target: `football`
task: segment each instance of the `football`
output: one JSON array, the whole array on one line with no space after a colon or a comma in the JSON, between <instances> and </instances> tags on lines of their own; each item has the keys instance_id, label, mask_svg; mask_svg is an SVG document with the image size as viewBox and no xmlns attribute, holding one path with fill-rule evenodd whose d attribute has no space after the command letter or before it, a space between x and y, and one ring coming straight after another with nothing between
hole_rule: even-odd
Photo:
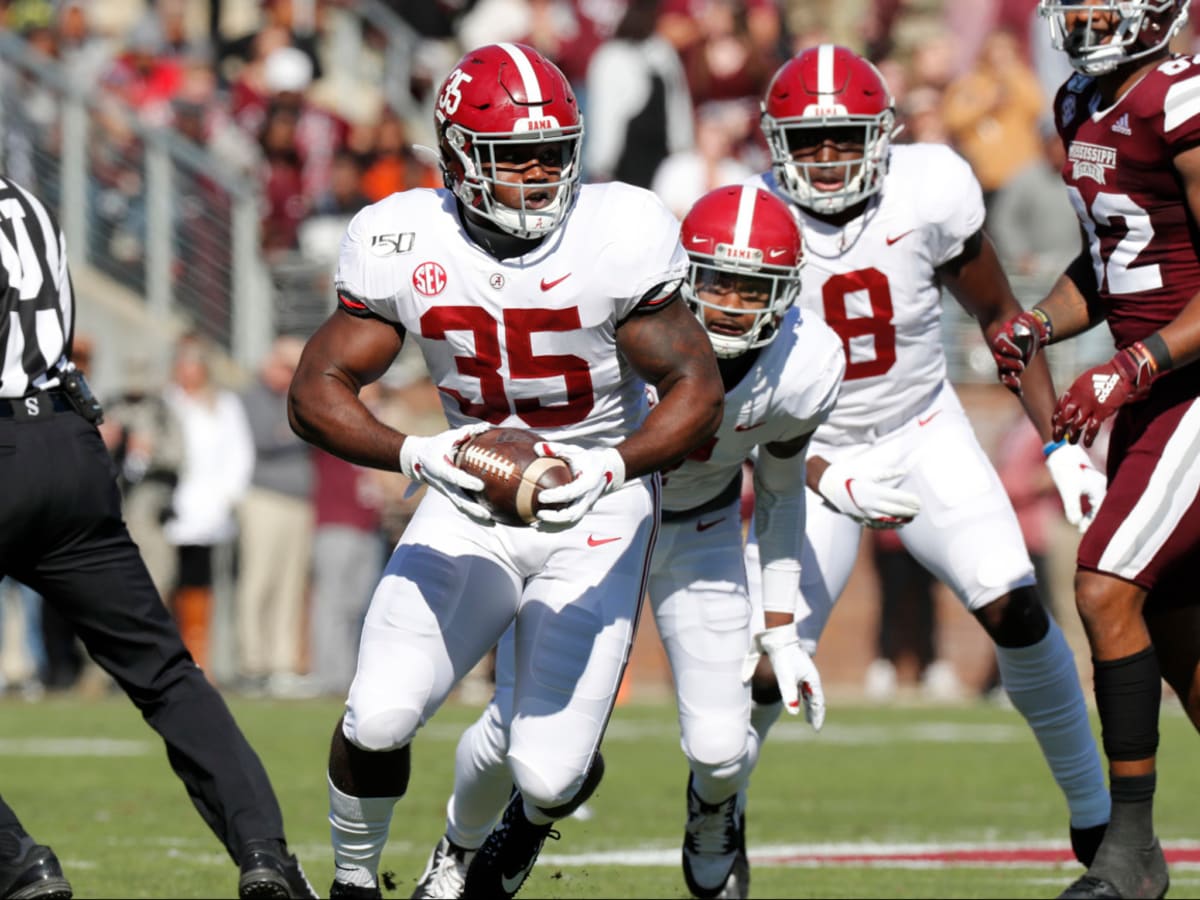
<instances>
[{"instance_id":1,"label":"football","mask_svg":"<svg viewBox=\"0 0 1200 900\"><path fill-rule=\"evenodd\" d=\"M554 457L542 457L537 454L535 446L542 438L534 432L519 428L501 427L482 432L463 444L456 453L455 466L483 480L485 486L476 496L498 522L509 525L524 526L536 521L536 512L545 507L540 502L541 491L569 483L573 477L567 461Z\"/></svg>"}]
</instances>

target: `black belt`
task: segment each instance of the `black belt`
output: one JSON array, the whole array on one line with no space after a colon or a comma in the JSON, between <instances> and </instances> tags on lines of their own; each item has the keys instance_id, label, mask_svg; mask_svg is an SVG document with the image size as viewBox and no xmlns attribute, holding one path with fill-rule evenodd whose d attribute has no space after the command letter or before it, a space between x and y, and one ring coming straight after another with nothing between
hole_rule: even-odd
<instances>
[{"instance_id":1,"label":"black belt","mask_svg":"<svg viewBox=\"0 0 1200 900\"><path fill-rule=\"evenodd\" d=\"M661 510L661 521L668 523L693 518L713 512L724 509L741 495L742 473L739 467L738 473L720 493L710 500L691 508L683 510Z\"/></svg>"},{"instance_id":2,"label":"black belt","mask_svg":"<svg viewBox=\"0 0 1200 900\"><path fill-rule=\"evenodd\" d=\"M15 418L19 420L33 420L50 416L56 413L75 410L65 393L58 390L50 390L22 398L0 398L0 418Z\"/></svg>"}]
</instances>

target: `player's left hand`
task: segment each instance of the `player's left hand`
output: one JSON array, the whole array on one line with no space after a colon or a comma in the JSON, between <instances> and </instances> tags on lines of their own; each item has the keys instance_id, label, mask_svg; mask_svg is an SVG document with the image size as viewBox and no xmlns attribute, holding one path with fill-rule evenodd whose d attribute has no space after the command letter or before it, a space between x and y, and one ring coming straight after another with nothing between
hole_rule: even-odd
<instances>
[{"instance_id":1,"label":"player's left hand","mask_svg":"<svg viewBox=\"0 0 1200 900\"><path fill-rule=\"evenodd\" d=\"M542 441L535 446L539 456L553 456L567 460L575 477L570 483L543 491L540 495L541 509L537 512L538 524L558 528L570 527L579 522L601 496L622 487L625 477L624 459L616 448L599 448L589 449L565 443ZM566 504L556 509L549 509L544 507L559 504Z\"/></svg>"},{"instance_id":2,"label":"player's left hand","mask_svg":"<svg viewBox=\"0 0 1200 900\"><path fill-rule=\"evenodd\" d=\"M798 715L802 700L806 719L817 732L822 728L825 717L825 701L820 676L813 660L800 646L795 624L788 623L763 630L755 635L753 648L746 658L742 673L743 681L747 681L753 674L761 654L765 653L770 660L786 710L790 715Z\"/></svg>"},{"instance_id":3,"label":"player's left hand","mask_svg":"<svg viewBox=\"0 0 1200 900\"><path fill-rule=\"evenodd\" d=\"M1124 404L1142 399L1149 393L1150 385L1155 376L1155 367L1150 353L1140 341L1113 356L1109 361L1084 372L1058 400L1052 418L1052 436L1055 441L1064 440L1090 447L1104 421L1110 417Z\"/></svg>"},{"instance_id":4,"label":"player's left hand","mask_svg":"<svg viewBox=\"0 0 1200 900\"><path fill-rule=\"evenodd\" d=\"M1050 452L1045 461L1062 500L1067 521L1084 533L1091 524L1106 493L1107 480L1104 474L1097 470L1082 448L1075 444L1065 443Z\"/></svg>"}]
</instances>

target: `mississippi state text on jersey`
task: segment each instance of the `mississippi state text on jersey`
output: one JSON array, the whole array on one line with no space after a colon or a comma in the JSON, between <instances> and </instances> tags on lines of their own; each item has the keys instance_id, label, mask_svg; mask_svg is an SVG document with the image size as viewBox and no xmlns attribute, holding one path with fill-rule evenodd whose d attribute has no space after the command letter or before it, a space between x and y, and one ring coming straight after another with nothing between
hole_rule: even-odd
<instances>
[{"instance_id":1,"label":"mississippi state text on jersey","mask_svg":"<svg viewBox=\"0 0 1200 900\"><path fill-rule=\"evenodd\" d=\"M342 243L336 281L340 307L355 315L374 315L399 325L419 343L451 428L482 419L496 425L531 428L549 439L591 445L615 445L644 418L645 400L641 379L618 355L614 336L617 326L629 316L666 301L687 271L687 258L678 242L679 223L651 192L616 182L582 187L567 222L526 255L499 261L465 237L454 197L446 190L418 189L392 195L362 210L351 222Z\"/></svg>"}]
</instances>

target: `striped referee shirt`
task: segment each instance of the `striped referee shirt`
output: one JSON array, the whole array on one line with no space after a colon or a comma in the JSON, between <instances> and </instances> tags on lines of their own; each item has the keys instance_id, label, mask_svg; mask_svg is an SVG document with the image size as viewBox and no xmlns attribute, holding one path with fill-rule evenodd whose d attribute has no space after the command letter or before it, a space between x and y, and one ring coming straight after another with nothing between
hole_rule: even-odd
<instances>
[{"instance_id":1,"label":"striped referee shirt","mask_svg":"<svg viewBox=\"0 0 1200 900\"><path fill-rule=\"evenodd\" d=\"M0 276L3 292L0 296L0 398L19 398L59 385L58 371L70 368L69 357L75 314L73 294L67 263L64 237L53 216L42 201L7 177L0 176Z\"/></svg>"}]
</instances>

